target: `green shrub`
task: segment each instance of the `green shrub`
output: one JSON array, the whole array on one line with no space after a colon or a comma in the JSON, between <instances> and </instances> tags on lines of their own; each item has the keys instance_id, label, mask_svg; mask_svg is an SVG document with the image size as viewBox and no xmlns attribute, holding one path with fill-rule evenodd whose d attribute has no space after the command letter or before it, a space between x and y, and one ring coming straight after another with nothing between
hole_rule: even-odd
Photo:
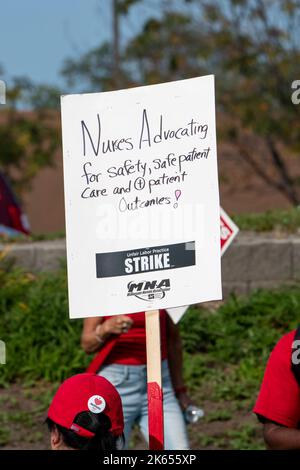
<instances>
[{"instance_id":1,"label":"green shrub","mask_svg":"<svg viewBox=\"0 0 300 470\"><path fill-rule=\"evenodd\" d=\"M234 364L239 363L242 359L254 357L258 360L265 360L276 340L282 335L298 325L300 318L300 288L296 287L284 287L280 289L271 291L265 290L256 290L248 297L232 297L214 312L199 308L191 307L180 323L181 333L186 351L192 353L200 352L205 353L211 353L216 360Z\"/></svg>"},{"instance_id":2,"label":"green shrub","mask_svg":"<svg viewBox=\"0 0 300 470\"><path fill-rule=\"evenodd\" d=\"M254 292L248 297L232 297L214 312L192 306L179 323L185 351L184 358L185 375L191 388L195 389L206 382L213 385L215 397L248 399L256 392L269 354L279 337L297 326L300 310L300 289L296 286L283 288L274 291L260 290ZM0 269L0 338L5 341L7 349L7 364L0 367L0 382L3 384L20 379L27 382L43 379L50 382L59 382L67 376L84 370L91 359L80 348L81 320L70 320L68 316L67 286L65 269L55 273L35 275L7 266Z\"/></svg>"},{"instance_id":3,"label":"green shrub","mask_svg":"<svg viewBox=\"0 0 300 470\"><path fill-rule=\"evenodd\" d=\"M271 291L265 290L257 290L248 297L232 297L224 304L214 312L199 308L191 307L180 322L180 327L185 353L185 377L192 388L196 389L204 384L211 384L212 396L218 399L231 399L235 400L248 399L254 400L259 388L265 366L271 350L282 335L297 327L300 315L300 287L294 286Z\"/></svg>"},{"instance_id":4,"label":"green shrub","mask_svg":"<svg viewBox=\"0 0 300 470\"><path fill-rule=\"evenodd\" d=\"M238 226L240 230L262 232L264 232L276 230L284 232L295 232L300 229L300 208L293 208L288 210L272 210L260 213L248 213L231 216Z\"/></svg>"},{"instance_id":5,"label":"green shrub","mask_svg":"<svg viewBox=\"0 0 300 470\"><path fill-rule=\"evenodd\" d=\"M6 365L1 366L1 375L0 379L2 383L13 381L18 378L29 380L44 379L51 381L60 381L66 376L84 370L89 360L80 347L80 335L83 321L77 320L69 320L68 316L66 276L64 270L56 274L47 274L36 276L14 268L8 272L0 269L0 281L1 285L0 298L0 337L6 343L7 361Z\"/></svg>"}]
</instances>

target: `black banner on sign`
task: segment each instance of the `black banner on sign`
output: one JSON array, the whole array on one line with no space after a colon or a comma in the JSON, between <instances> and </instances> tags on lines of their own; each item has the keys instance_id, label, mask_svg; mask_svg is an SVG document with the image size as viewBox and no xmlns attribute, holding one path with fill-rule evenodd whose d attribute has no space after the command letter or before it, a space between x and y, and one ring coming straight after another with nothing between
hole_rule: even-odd
<instances>
[{"instance_id":1,"label":"black banner on sign","mask_svg":"<svg viewBox=\"0 0 300 470\"><path fill-rule=\"evenodd\" d=\"M115 277L135 274L139 274L156 271L181 268L195 265L195 241L175 244L143 248L125 251L102 253L96 253L96 268L97 278Z\"/></svg>"}]
</instances>

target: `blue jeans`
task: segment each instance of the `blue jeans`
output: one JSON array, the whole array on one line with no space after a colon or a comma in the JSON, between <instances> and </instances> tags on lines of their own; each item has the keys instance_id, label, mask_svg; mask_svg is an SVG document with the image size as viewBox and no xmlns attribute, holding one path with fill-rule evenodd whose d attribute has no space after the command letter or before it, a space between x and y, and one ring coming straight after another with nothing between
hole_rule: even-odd
<instances>
[{"instance_id":1,"label":"blue jeans","mask_svg":"<svg viewBox=\"0 0 300 470\"><path fill-rule=\"evenodd\" d=\"M138 423L141 431L146 441L148 442L148 421L147 378L146 365L136 366L129 366L117 364L112 364L103 367L98 374L103 376L109 380L117 389L121 397L123 408L125 426L124 430L126 447L128 446L130 434L134 423ZM165 450L184 450L189 449L186 427L181 409L175 396L171 381L167 360L162 361L162 370L164 421Z\"/></svg>"}]
</instances>

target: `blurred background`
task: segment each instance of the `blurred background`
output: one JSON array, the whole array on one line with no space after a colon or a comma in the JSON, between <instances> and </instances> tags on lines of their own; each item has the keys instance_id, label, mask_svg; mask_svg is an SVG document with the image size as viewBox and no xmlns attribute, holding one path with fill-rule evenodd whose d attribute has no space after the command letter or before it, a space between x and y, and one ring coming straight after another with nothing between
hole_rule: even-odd
<instances>
[{"instance_id":1,"label":"blurred background","mask_svg":"<svg viewBox=\"0 0 300 470\"><path fill-rule=\"evenodd\" d=\"M80 347L81 320L69 321L65 259L63 183L59 95L67 93L97 92L214 74L216 79L218 158L221 205L241 229L239 235L222 259L223 302L191 306L179 325L184 347L184 375L194 402L204 409L205 415L196 425L188 425L193 449L264 449L261 428L251 411L257 395L270 351L281 336L297 326L300 312L300 35L300 0L54 0L50 2L10 0L0 4L0 230L4 242L0 246L0 380L0 449L46 449L50 441L43 424L46 411L54 391L63 379L84 369L91 360ZM136 430L131 443L132 448L142 448L145 444ZM13 243L20 233L25 234L20 243Z\"/></svg>"}]
</instances>

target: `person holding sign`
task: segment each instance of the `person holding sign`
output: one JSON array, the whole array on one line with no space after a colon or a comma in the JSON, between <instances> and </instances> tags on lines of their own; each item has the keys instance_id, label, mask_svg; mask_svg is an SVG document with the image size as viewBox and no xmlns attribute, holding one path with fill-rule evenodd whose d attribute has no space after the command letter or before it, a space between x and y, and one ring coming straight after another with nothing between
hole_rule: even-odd
<instances>
[{"instance_id":1,"label":"person holding sign","mask_svg":"<svg viewBox=\"0 0 300 470\"><path fill-rule=\"evenodd\" d=\"M88 353L98 352L87 370L90 372L97 373L111 381L119 392L122 400L125 424L124 433L127 447L130 435L134 423L138 423L144 437L148 440L148 410L147 389L145 312L118 316L85 318L82 336L82 347ZM165 310L160 310L161 338L162 372L164 407L164 421L165 449L172 450L189 448L187 433L182 410L186 409L191 403L182 375L182 350L179 329L172 321Z\"/></svg>"},{"instance_id":2,"label":"person holding sign","mask_svg":"<svg viewBox=\"0 0 300 470\"><path fill-rule=\"evenodd\" d=\"M120 396L114 386L106 379L95 374L83 373L74 376L64 381L57 391L50 405L48 412L46 421L51 435L51 446L52 450L87 450L110 451L121 449L124 443L123 431L124 427L124 423L122 407Z\"/></svg>"}]
</instances>

